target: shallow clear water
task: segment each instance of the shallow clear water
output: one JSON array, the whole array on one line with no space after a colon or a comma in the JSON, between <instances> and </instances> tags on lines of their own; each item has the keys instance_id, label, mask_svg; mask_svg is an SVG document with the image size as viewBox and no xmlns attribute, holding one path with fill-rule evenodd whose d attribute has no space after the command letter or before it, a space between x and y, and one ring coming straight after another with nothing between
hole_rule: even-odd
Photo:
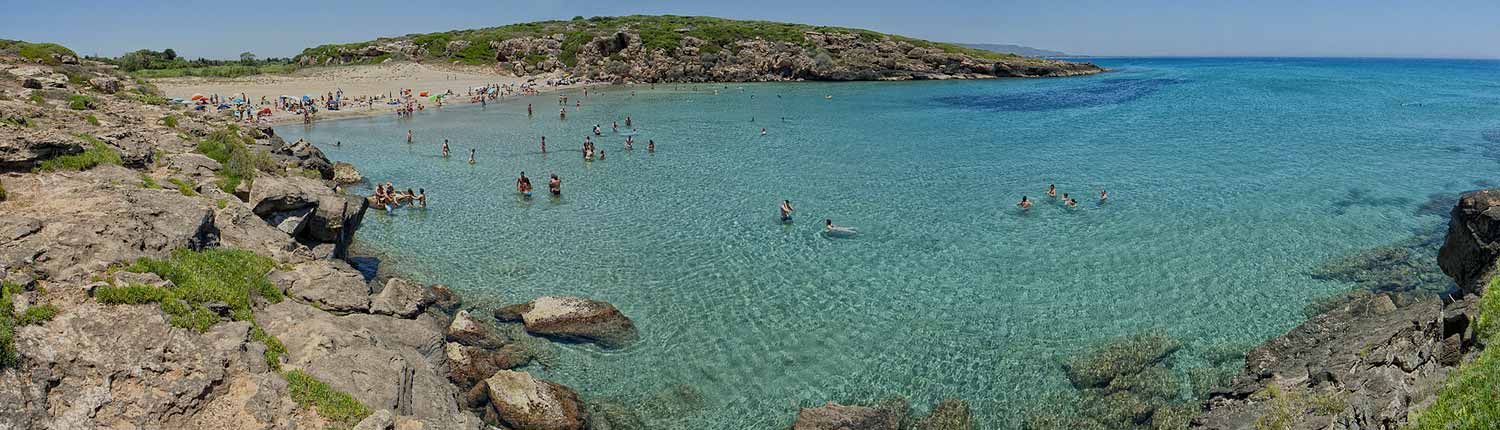
<instances>
[{"instance_id":1,"label":"shallow clear water","mask_svg":"<svg viewBox=\"0 0 1500 430\"><path fill-rule=\"evenodd\" d=\"M1101 59L1115 73L1066 79L953 82L644 86L596 91L560 122L555 94L425 112L408 121L386 116L281 128L288 141L307 136L336 160L354 162L369 179L428 191L432 204L426 211L371 212L358 236L398 271L453 286L485 309L546 294L580 295L610 301L636 321L643 341L625 350L604 352L590 346L563 345L557 364L537 372L596 398L614 398L645 410L653 428L783 428L800 405L906 396L919 411L947 396L969 400L982 428L1013 428L1040 396L1071 391L1058 360L1113 338L1156 329L1186 340L1184 364L1214 348L1243 348L1283 332L1304 319L1304 306L1350 287L1309 277L1309 269L1333 257L1401 240L1442 220L1417 210L1432 194L1476 189L1495 177L1500 145L1484 138L1500 129L1500 62L1460 61L1259 59ZM519 200L511 184L521 170L543 191L549 172L563 178L563 199ZM606 160L584 163L577 151L593 124L604 124ZM630 153L608 125L629 115L637 122L638 144ZM860 229L855 239L832 239L818 233L822 218ZM1049 182L1078 199L1081 207L1069 211L1043 195ZM783 198L797 208L795 224L781 225L774 211ZM441 138L452 140L452 159L437 155ZM1014 207L1023 194L1037 201L1029 212ZM538 152L539 135L547 135L550 154ZM1110 203L1097 204L1098 190L1109 189ZM659 143L655 156L644 151L647 138ZM405 130L414 129L419 143L405 144ZM465 163L470 148L477 148L478 165Z\"/></svg>"}]
</instances>

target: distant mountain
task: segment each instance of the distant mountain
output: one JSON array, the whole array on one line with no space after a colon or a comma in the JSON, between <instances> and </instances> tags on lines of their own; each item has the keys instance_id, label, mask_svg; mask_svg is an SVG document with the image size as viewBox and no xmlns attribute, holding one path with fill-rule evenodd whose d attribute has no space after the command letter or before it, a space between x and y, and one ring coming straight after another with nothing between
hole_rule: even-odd
<instances>
[{"instance_id":1,"label":"distant mountain","mask_svg":"<svg viewBox=\"0 0 1500 430\"><path fill-rule=\"evenodd\" d=\"M1018 55L1028 57L1056 57L1070 55L1064 52L1041 49L1018 45L1010 44L992 44L970 43L960 43L956 45L998 53Z\"/></svg>"}]
</instances>

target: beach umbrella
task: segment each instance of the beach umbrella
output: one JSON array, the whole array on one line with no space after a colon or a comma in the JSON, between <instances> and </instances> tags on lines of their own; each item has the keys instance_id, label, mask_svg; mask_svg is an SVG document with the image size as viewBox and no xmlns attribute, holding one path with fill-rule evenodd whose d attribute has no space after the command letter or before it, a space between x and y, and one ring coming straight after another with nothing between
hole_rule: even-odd
<instances>
[{"instance_id":1,"label":"beach umbrella","mask_svg":"<svg viewBox=\"0 0 1500 430\"><path fill-rule=\"evenodd\" d=\"M272 114L272 110L269 108L262 108L261 110L256 113L259 115L268 115Z\"/></svg>"},{"instance_id":2,"label":"beach umbrella","mask_svg":"<svg viewBox=\"0 0 1500 430\"><path fill-rule=\"evenodd\" d=\"M193 94L190 98L190 100L195 100L193 101L199 100L207 98L201 94Z\"/></svg>"},{"instance_id":3,"label":"beach umbrella","mask_svg":"<svg viewBox=\"0 0 1500 430\"><path fill-rule=\"evenodd\" d=\"M428 97L429 95L429 93L425 91L421 92L419 94L420 97Z\"/></svg>"}]
</instances>

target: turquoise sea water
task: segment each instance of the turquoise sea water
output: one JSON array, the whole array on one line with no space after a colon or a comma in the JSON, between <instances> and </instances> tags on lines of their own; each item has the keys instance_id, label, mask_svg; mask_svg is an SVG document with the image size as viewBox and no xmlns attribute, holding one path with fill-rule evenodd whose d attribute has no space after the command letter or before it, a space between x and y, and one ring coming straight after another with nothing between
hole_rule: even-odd
<instances>
[{"instance_id":1,"label":"turquoise sea water","mask_svg":"<svg viewBox=\"0 0 1500 430\"><path fill-rule=\"evenodd\" d=\"M635 320L643 339L627 349L606 352L587 345L562 345L555 365L530 370L577 389L587 397L614 399L642 410L653 429L784 428L800 406L905 396L919 411L947 396L968 400L982 428L1013 428L1044 397L1072 391L1058 362L1114 338L1150 331L1166 332L1187 342L1178 359L1188 368L1215 349L1244 349L1301 323L1307 305L1351 286L1309 277L1309 270L1332 258L1402 240L1443 220L1419 209L1431 196L1495 185L1500 150L1500 62L1348 59L1095 59L1116 72L1080 78L959 82L666 85L596 90L561 122L555 95L430 110L406 121L390 116L280 128L287 140L306 136L335 160L353 162L370 179L427 190L430 209L370 213L358 237L397 271L454 287L483 309L547 294L579 295L609 301ZM512 183L523 170L542 191L551 172L563 179L563 198L518 199ZM577 151L593 124L603 124L606 160L584 163ZM630 114L639 130L634 152L608 126ZM834 239L818 234L822 218L860 229L856 238ZM1071 211L1043 195L1052 183L1082 203ZM797 208L795 224L783 225L775 216L782 198ZM1037 201L1029 212L1013 206L1024 194ZM449 138L455 156L443 160L437 147ZM547 136L549 154L538 152L538 136ZM478 164L466 164L468 148L477 148ZM405 144L405 130L416 130L417 144ZM1100 189L1109 189L1111 202L1097 204ZM646 139L657 141L657 154L646 154Z\"/></svg>"}]
</instances>

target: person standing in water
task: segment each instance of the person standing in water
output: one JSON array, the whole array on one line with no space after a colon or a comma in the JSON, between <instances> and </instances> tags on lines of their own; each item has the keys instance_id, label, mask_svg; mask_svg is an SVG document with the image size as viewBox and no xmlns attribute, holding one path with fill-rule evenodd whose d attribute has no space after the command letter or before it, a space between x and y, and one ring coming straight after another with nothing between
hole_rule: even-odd
<instances>
[{"instance_id":1,"label":"person standing in water","mask_svg":"<svg viewBox=\"0 0 1500 430\"><path fill-rule=\"evenodd\" d=\"M1015 205L1024 210L1029 209L1032 205L1028 197L1023 195L1023 197L1020 202Z\"/></svg>"},{"instance_id":2,"label":"person standing in water","mask_svg":"<svg viewBox=\"0 0 1500 430\"><path fill-rule=\"evenodd\" d=\"M1047 196L1053 198L1057 197L1057 193L1055 188L1055 184L1050 184L1047 192Z\"/></svg>"},{"instance_id":3,"label":"person standing in water","mask_svg":"<svg viewBox=\"0 0 1500 430\"><path fill-rule=\"evenodd\" d=\"M516 187L518 192L528 196L530 195L532 188L529 178L522 171L519 177L516 182Z\"/></svg>"},{"instance_id":4,"label":"person standing in water","mask_svg":"<svg viewBox=\"0 0 1500 430\"><path fill-rule=\"evenodd\" d=\"M567 112L565 107L560 109L560 119L566 119L566 116Z\"/></svg>"},{"instance_id":5,"label":"person standing in water","mask_svg":"<svg viewBox=\"0 0 1500 430\"><path fill-rule=\"evenodd\" d=\"M617 133L619 132L619 126L618 121L616 121L612 123L612 132Z\"/></svg>"},{"instance_id":6,"label":"person standing in water","mask_svg":"<svg viewBox=\"0 0 1500 430\"><path fill-rule=\"evenodd\" d=\"M555 173L550 176L549 182L549 190L551 194L555 197L560 196L560 179Z\"/></svg>"},{"instance_id":7,"label":"person standing in water","mask_svg":"<svg viewBox=\"0 0 1500 430\"><path fill-rule=\"evenodd\" d=\"M409 129L407 135L407 139L406 139L409 144L413 143L413 131Z\"/></svg>"},{"instance_id":8,"label":"person standing in water","mask_svg":"<svg viewBox=\"0 0 1500 430\"><path fill-rule=\"evenodd\" d=\"M1107 202L1108 198L1108 194L1107 190L1101 190L1100 195L1100 203L1104 203Z\"/></svg>"},{"instance_id":9,"label":"person standing in water","mask_svg":"<svg viewBox=\"0 0 1500 430\"><path fill-rule=\"evenodd\" d=\"M767 129L765 128L763 128L761 132L762 137L767 135Z\"/></svg>"},{"instance_id":10,"label":"person standing in water","mask_svg":"<svg viewBox=\"0 0 1500 430\"><path fill-rule=\"evenodd\" d=\"M475 149L471 147L470 159L469 157L468 163L472 165L476 163L475 156Z\"/></svg>"},{"instance_id":11,"label":"person standing in water","mask_svg":"<svg viewBox=\"0 0 1500 430\"><path fill-rule=\"evenodd\" d=\"M648 140L648 153L654 154L655 148L654 140Z\"/></svg>"},{"instance_id":12,"label":"person standing in water","mask_svg":"<svg viewBox=\"0 0 1500 430\"><path fill-rule=\"evenodd\" d=\"M528 107L527 109L528 113L528 117L532 116L533 115L533 111L532 104L528 103Z\"/></svg>"},{"instance_id":13,"label":"person standing in water","mask_svg":"<svg viewBox=\"0 0 1500 430\"><path fill-rule=\"evenodd\" d=\"M450 148L448 140L445 138L441 150L443 158L448 158L450 154Z\"/></svg>"},{"instance_id":14,"label":"person standing in water","mask_svg":"<svg viewBox=\"0 0 1500 430\"><path fill-rule=\"evenodd\" d=\"M541 150L542 154L547 152L546 147L546 143L545 136L541 136Z\"/></svg>"},{"instance_id":15,"label":"person standing in water","mask_svg":"<svg viewBox=\"0 0 1500 430\"><path fill-rule=\"evenodd\" d=\"M793 209L790 204L789 200L784 200L780 207L781 220L784 222L791 222Z\"/></svg>"},{"instance_id":16,"label":"person standing in water","mask_svg":"<svg viewBox=\"0 0 1500 430\"><path fill-rule=\"evenodd\" d=\"M626 127L632 127L632 120L630 116L627 116L626 120L625 121Z\"/></svg>"}]
</instances>

